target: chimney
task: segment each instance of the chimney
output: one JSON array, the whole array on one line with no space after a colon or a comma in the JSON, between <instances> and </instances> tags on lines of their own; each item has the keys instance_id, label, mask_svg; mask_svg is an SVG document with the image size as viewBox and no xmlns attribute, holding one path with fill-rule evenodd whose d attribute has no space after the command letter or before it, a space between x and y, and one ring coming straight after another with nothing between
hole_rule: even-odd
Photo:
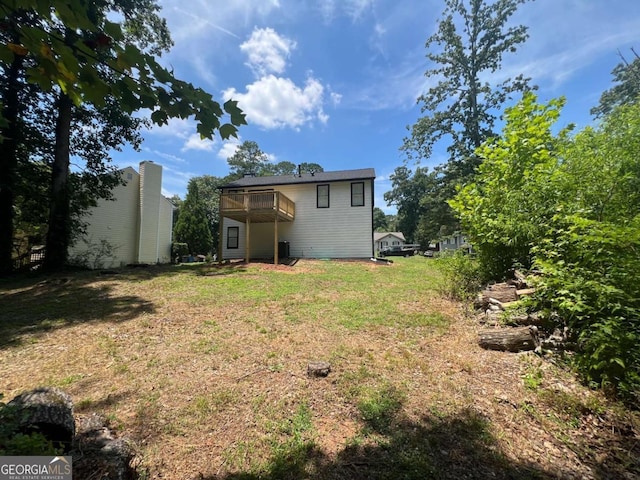
<instances>
[{"instance_id":1,"label":"chimney","mask_svg":"<svg viewBox=\"0 0 640 480\"><path fill-rule=\"evenodd\" d=\"M300 177L302 176L301 165L302 164L299 164L297 165L298 169L298 176Z\"/></svg>"}]
</instances>

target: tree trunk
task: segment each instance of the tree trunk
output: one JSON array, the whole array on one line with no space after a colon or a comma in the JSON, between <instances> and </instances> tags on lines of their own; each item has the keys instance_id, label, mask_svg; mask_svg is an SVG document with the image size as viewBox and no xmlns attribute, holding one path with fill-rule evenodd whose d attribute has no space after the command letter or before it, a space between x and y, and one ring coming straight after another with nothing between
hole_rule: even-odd
<instances>
[{"instance_id":1,"label":"tree trunk","mask_svg":"<svg viewBox=\"0 0 640 480\"><path fill-rule=\"evenodd\" d=\"M3 117L7 124L0 132L4 139L0 144L0 275L5 275L11 273L13 266L12 256L14 231L13 226L13 218L15 179L17 164L17 147L19 140L19 100L18 93L19 89L18 80L23 67L23 57L16 55L6 72L6 88L2 95L3 111Z\"/></svg>"},{"instance_id":2,"label":"tree trunk","mask_svg":"<svg viewBox=\"0 0 640 480\"><path fill-rule=\"evenodd\" d=\"M70 236L70 206L69 183L70 145L70 133L73 103L67 95L61 92L58 101L58 116L56 124L56 139L54 161L52 168L51 198L48 230L46 244L46 253L44 266L47 271L54 271L62 269L66 262Z\"/></svg>"},{"instance_id":3,"label":"tree trunk","mask_svg":"<svg viewBox=\"0 0 640 480\"><path fill-rule=\"evenodd\" d=\"M528 327L520 328L494 329L479 332L479 344L482 348L494 350L514 352L523 351L534 350L538 344L537 331Z\"/></svg>"}]
</instances>

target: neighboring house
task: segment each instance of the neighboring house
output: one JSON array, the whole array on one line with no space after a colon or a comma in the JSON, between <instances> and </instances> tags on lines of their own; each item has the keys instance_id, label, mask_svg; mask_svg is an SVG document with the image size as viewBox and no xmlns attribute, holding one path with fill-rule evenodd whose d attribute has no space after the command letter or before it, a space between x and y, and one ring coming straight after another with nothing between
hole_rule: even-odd
<instances>
[{"instance_id":1,"label":"neighboring house","mask_svg":"<svg viewBox=\"0 0 640 480\"><path fill-rule=\"evenodd\" d=\"M471 248L466 238L463 234L459 232L455 232L454 234L444 237L439 241L439 249L440 251L460 249L465 249L470 250Z\"/></svg>"},{"instance_id":2,"label":"neighboring house","mask_svg":"<svg viewBox=\"0 0 640 480\"><path fill-rule=\"evenodd\" d=\"M371 168L363 169L262 177L247 176L220 187L221 191L220 208L221 228L218 255L221 260L237 258L274 258L275 262L281 257L314 258L370 258L373 254L373 212L375 171Z\"/></svg>"},{"instance_id":3,"label":"neighboring house","mask_svg":"<svg viewBox=\"0 0 640 480\"><path fill-rule=\"evenodd\" d=\"M406 240L402 232L374 232L374 247L375 251L379 251L385 247L397 246L401 246L405 244Z\"/></svg>"},{"instance_id":4,"label":"neighboring house","mask_svg":"<svg viewBox=\"0 0 640 480\"><path fill-rule=\"evenodd\" d=\"M173 204L161 194L162 174L162 167L150 161L142 161L139 167L139 173L129 166L120 172L126 184L115 187L113 191L113 200L99 200L98 205L90 210L82 220L87 223L86 235L72 246L69 251L69 257L72 262L81 263L93 268L109 268L133 264L144 264L167 263L171 261L171 249L173 218Z\"/></svg>"}]
</instances>

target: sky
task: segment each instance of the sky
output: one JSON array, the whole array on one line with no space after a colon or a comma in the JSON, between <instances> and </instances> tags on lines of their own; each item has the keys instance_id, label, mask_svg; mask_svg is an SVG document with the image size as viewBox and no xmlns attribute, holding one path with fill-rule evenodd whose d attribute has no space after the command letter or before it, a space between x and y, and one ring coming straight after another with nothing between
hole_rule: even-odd
<instances>
[{"instance_id":1,"label":"sky","mask_svg":"<svg viewBox=\"0 0 640 480\"><path fill-rule=\"evenodd\" d=\"M433 66L426 57L425 42L435 31L444 8L444 0L158 0L175 44L159 61L173 70L175 76L205 90L221 103L232 97L246 113L248 125L240 127L238 140L200 140L194 120L170 120L169 125L146 130L140 153L127 148L113 155L114 162L122 168L150 160L163 165L163 195L185 197L189 178L202 175L226 176L229 170L226 160L243 140L254 140L273 162L318 163L327 171L373 167L376 171L375 206L394 214L395 207L386 205L382 195L391 189L390 174L407 159L400 148L411 127L422 114L416 99L438 81L423 74ZM567 97L559 125L574 123L580 128L595 122L588 111L597 104L601 93L612 86L611 70L624 58L633 59L632 47L640 51L640 0L534 0L521 5L509 23L527 25L529 37L514 54L504 55L501 70L486 78L494 82L521 74L531 77L541 103L560 96ZM446 161L446 138L435 147L432 158L422 160L421 165L431 167Z\"/></svg>"}]
</instances>

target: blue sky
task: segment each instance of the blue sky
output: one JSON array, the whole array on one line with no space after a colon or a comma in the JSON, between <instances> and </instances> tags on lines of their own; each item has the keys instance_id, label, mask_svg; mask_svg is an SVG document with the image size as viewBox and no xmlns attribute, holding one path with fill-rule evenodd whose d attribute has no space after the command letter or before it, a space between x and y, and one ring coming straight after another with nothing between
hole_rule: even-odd
<instances>
[{"instance_id":1,"label":"blue sky","mask_svg":"<svg viewBox=\"0 0 640 480\"><path fill-rule=\"evenodd\" d=\"M330 170L374 167L377 173L375 205L392 214L395 208L386 206L382 195L392 187L388 176L405 160L399 149L408 129L421 114L415 99L437 80L423 76L429 65L426 58L425 41L435 30L445 4L442 0L223 0L159 0L176 46L160 61L173 69L176 76L210 92L219 102L234 97L247 115L249 125L241 127L238 141L200 140L192 120L171 120L168 125L145 131L141 153L127 149L113 156L117 166L137 166L141 160L151 160L164 166L163 194L185 196L189 178L201 175L225 176L228 172L227 159L242 140L255 140L272 161L315 162ZM537 0L521 5L511 22L528 26L530 37L516 53L503 57L502 70L493 74L495 81L522 73L538 85L540 102L563 95L567 98L560 124L575 123L580 127L593 122L589 112L603 91L611 86L611 69L621 61L618 51L632 60L631 46L640 50L640 2L636 0ZM422 165L434 166L445 160L446 139Z\"/></svg>"}]
</instances>

